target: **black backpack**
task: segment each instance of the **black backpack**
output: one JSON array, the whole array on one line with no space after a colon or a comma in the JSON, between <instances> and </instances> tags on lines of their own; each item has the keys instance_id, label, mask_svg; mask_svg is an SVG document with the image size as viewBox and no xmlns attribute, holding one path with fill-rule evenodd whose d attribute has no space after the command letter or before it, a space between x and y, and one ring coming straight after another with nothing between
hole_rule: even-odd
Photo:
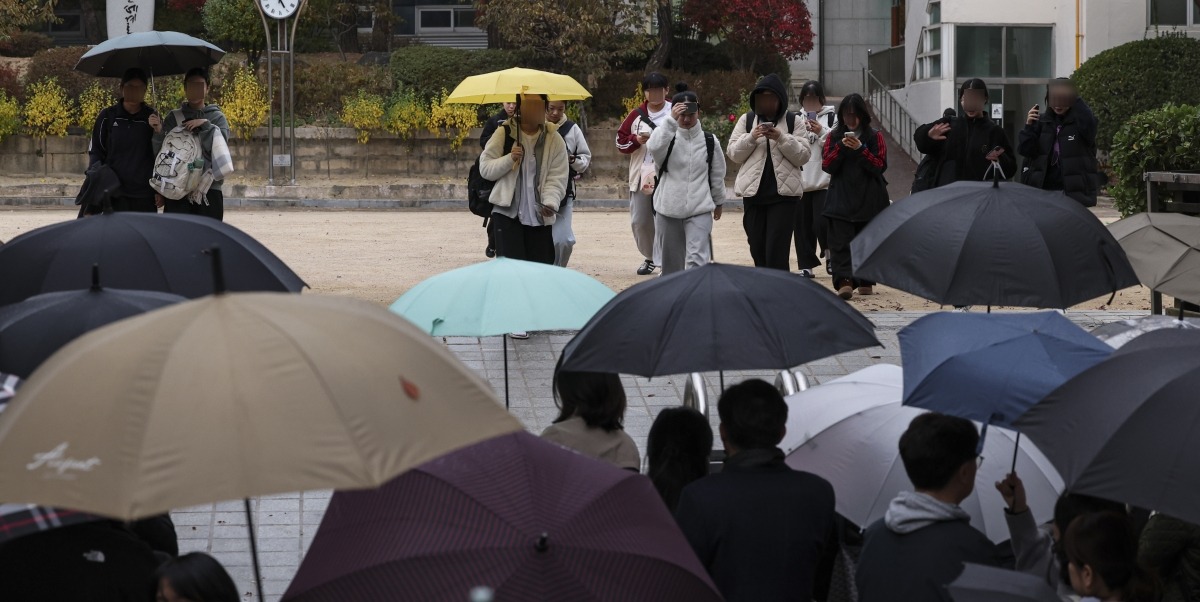
<instances>
[{"instance_id":1,"label":"black backpack","mask_svg":"<svg viewBox=\"0 0 1200 602\"><path fill-rule=\"evenodd\" d=\"M576 194L574 180L574 173L568 165L568 170L566 188L563 204L564 204L576 198ZM566 143L566 138L572 128L578 125L569 119L564 122L563 126L558 129L558 132L564 141L564 146ZM569 156L571 153L571 149L567 149Z\"/></svg>"},{"instance_id":2,"label":"black backpack","mask_svg":"<svg viewBox=\"0 0 1200 602\"><path fill-rule=\"evenodd\" d=\"M794 134L795 122L799 114L789 111L786 114L786 118L789 134ZM755 117L752 111L745 114L745 124L746 132L749 133L753 130L753 124ZM832 114L829 115L831 123L829 127L832 127Z\"/></svg>"},{"instance_id":3,"label":"black backpack","mask_svg":"<svg viewBox=\"0 0 1200 602\"><path fill-rule=\"evenodd\" d=\"M910 192L914 194L935 188L937 184L938 172L938 163L939 155L933 154L927 154L920 161L914 173L914 179Z\"/></svg>"},{"instance_id":4,"label":"black backpack","mask_svg":"<svg viewBox=\"0 0 1200 602\"><path fill-rule=\"evenodd\" d=\"M474 214L484 218L485 228L494 208L489 199L496 182L484 178L480 171L481 154L475 161L470 170L467 183L468 189L468 203L470 211ZM515 140L511 137L508 124L502 125L504 138L504 148L503 155L510 154Z\"/></svg>"}]
</instances>

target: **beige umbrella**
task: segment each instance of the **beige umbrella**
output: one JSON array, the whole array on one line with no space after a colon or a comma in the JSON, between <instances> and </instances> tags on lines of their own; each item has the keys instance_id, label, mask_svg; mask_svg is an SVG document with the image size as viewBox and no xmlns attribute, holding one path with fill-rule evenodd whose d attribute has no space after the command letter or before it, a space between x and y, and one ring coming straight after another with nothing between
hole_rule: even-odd
<instances>
[{"instance_id":1,"label":"beige umbrella","mask_svg":"<svg viewBox=\"0 0 1200 602\"><path fill-rule=\"evenodd\" d=\"M487 383L461 364L436 340L382 307L343 298L267 293L216 295L111 324L80 338L55 355L33 374L0 418L0 490L5 501L66 507L129 520L201 503L300 490L376 487L407 469L455 449L522 428L499 404Z\"/></svg>"}]
</instances>

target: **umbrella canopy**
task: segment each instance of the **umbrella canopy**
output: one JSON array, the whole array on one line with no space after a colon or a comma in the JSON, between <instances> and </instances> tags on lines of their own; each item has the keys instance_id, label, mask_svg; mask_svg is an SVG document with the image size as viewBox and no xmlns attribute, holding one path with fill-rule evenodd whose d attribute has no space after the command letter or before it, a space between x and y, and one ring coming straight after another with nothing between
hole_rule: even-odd
<instances>
[{"instance_id":1,"label":"umbrella canopy","mask_svg":"<svg viewBox=\"0 0 1200 602\"><path fill-rule=\"evenodd\" d=\"M475 586L492 588L496 600L610 600L715 601L721 599L708 575L648 480L521 432L489 440L432 461L373 491L335 492L314 540L283 600L383 600L403 591L406 599L436 601L464 601Z\"/></svg>"},{"instance_id":2,"label":"umbrella canopy","mask_svg":"<svg viewBox=\"0 0 1200 602\"><path fill-rule=\"evenodd\" d=\"M449 351L406 321L374 305L342 298L259 293L220 295L176 305L97 329L65 347L35 372L0 417L0 489L7 501L65 507L130 520L196 504L298 490L378 486L406 469L457 448L522 427L500 407L487 384L453 357Z\"/></svg>"},{"instance_id":3,"label":"umbrella canopy","mask_svg":"<svg viewBox=\"0 0 1200 602\"><path fill-rule=\"evenodd\" d=\"M1139 213L1108 225L1110 231L1122 247L1142 284L1158 292L1191 302L1200 302L1200 218L1177 213Z\"/></svg>"},{"instance_id":4,"label":"umbrella canopy","mask_svg":"<svg viewBox=\"0 0 1200 602\"><path fill-rule=\"evenodd\" d=\"M1043 578L1036 575L965 562L963 571L955 580L947 585L951 598L956 602L1060 602L1058 595L1046 582Z\"/></svg>"},{"instance_id":5,"label":"umbrella canopy","mask_svg":"<svg viewBox=\"0 0 1200 602\"><path fill-rule=\"evenodd\" d=\"M503 258L499 258L436 275L420 283L393 303L390 310L406 318L433 336L496 336L515 331L575 330L583 327L596 312L614 297L614 293L598 281L580 272L550 265Z\"/></svg>"},{"instance_id":6,"label":"umbrella canopy","mask_svg":"<svg viewBox=\"0 0 1200 602\"><path fill-rule=\"evenodd\" d=\"M1149 332L1164 329L1195 329L1200 328L1200 320L1192 319L1181 320L1176 318L1156 315L1151 315L1138 318L1107 323L1092 329L1091 334L1112 347L1119 348L1140 336Z\"/></svg>"},{"instance_id":7,"label":"umbrella canopy","mask_svg":"<svg viewBox=\"0 0 1200 602\"><path fill-rule=\"evenodd\" d=\"M96 328L119 320L187 300L179 295L146 291L127 291L101 288L99 284L99 267L93 267L93 284L90 290L52 293L34 296L22 302L0 307L0 371L27 378L42 363L70 341Z\"/></svg>"},{"instance_id":8,"label":"umbrella canopy","mask_svg":"<svg viewBox=\"0 0 1200 602\"><path fill-rule=\"evenodd\" d=\"M1064 195L1014 183L959 182L914 195L889 207L872 221L851 243L854 275L876 281L945 305L982 305L1048 308L1064 308L1138 284L1138 279L1116 240L1091 212Z\"/></svg>"},{"instance_id":9,"label":"umbrella canopy","mask_svg":"<svg viewBox=\"0 0 1200 602\"><path fill-rule=\"evenodd\" d=\"M1056 312L1046 312L1003 314L936 313L921 318L899 332L904 376L904 405L918 407L1010 428L1012 422L1048 393L1080 372L1106 359L1113 349Z\"/></svg>"},{"instance_id":10,"label":"umbrella canopy","mask_svg":"<svg viewBox=\"0 0 1200 602\"><path fill-rule=\"evenodd\" d=\"M81 57L73 69L87 74L102 77L121 77L128 68L140 68L155 76L161 76L182 74L195 67L208 67L219 62L226 52L209 42L182 33L166 31L150 31L129 34L110 39L95 46Z\"/></svg>"},{"instance_id":11,"label":"umbrella canopy","mask_svg":"<svg viewBox=\"0 0 1200 602\"><path fill-rule=\"evenodd\" d=\"M27 232L0 247L0 305L15 303L41 293L86 289L91 285L90 268L98 264L103 272L106 286L120 289L160 291L195 299L213 293L211 258L207 253L215 244L221 248L225 262L225 282L228 290L298 292L307 285L271 251L247 234L218 220L190 215L120 212L57 223Z\"/></svg>"},{"instance_id":12,"label":"umbrella canopy","mask_svg":"<svg viewBox=\"0 0 1200 602\"><path fill-rule=\"evenodd\" d=\"M1200 523L1200 404L1196 404L1196 391L1200 389L1200 333L1195 330L1159 330L1142 335L1115 352L1108 360L1086 370L1051 393L1016 422L1017 428L1034 440L1058 469L1071 491L1156 510L1193 523Z\"/></svg>"},{"instance_id":13,"label":"umbrella canopy","mask_svg":"<svg viewBox=\"0 0 1200 602\"><path fill-rule=\"evenodd\" d=\"M466 77L445 100L449 103L478 104L513 102L518 94L545 94L552 100L583 100L591 97L590 93L570 76L523 68L512 68L504 70Z\"/></svg>"},{"instance_id":14,"label":"umbrella canopy","mask_svg":"<svg viewBox=\"0 0 1200 602\"><path fill-rule=\"evenodd\" d=\"M789 413L788 436L783 446L789 466L816 474L828 480L835 488L838 513L863 529L883 517L891 501L902 491L911 491L913 487L906 474L899 454L897 442L912 420L925 411L901 405L902 369L893 365L876 365L788 397ZM1064 484L1052 465L1026 437L1017 443L1015 432L993 426L984 442L982 453L985 459L977 474L975 490L960 506L971 515L971 524L997 543L1010 538L1004 515L1005 504L994 488L994 483L1003 480L1011 468L1011 460L1016 452L1016 471L1025 483L1030 510L1039 524L1051 518L1054 505Z\"/></svg>"},{"instance_id":15,"label":"umbrella canopy","mask_svg":"<svg viewBox=\"0 0 1200 602\"><path fill-rule=\"evenodd\" d=\"M710 264L633 286L612 299L568 344L563 351L563 370L609 372L653 376L722 370L753 369L785 369L843 352L879 345L870 321L823 286L787 271L718 264Z\"/></svg>"}]
</instances>

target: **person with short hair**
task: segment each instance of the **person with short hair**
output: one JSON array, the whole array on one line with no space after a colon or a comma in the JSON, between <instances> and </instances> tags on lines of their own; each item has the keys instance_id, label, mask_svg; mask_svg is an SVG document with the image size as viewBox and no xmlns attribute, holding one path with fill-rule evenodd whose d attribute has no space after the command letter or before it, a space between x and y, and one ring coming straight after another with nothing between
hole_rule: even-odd
<instances>
[{"instance_id":1,"label":"person with short hair","mask_svg":"<svg viewBox=\"0 0 1200 602\"><path fill-rule=\"evenodd\" d=\"M912 138L921 153L936 157L935 169L930 188L946 185L958 181L980 181L997 177L1006 181L1016 175L1016 158L1005 130L993 121L988 110L989 94L987 85L982 79L972 78L963 83L959 91L960 112L953 118L945 118L923 125L916 130ZM998 164L1000 171L994 171Z\"/></svg>"},{"instance_id":2,"label":"person with short hair","mask_svg":"<svg viewBox=\"0 0 1200 602\"><path fill-rule=\"evenodd\" d=\"M226 142L231 138L228 121L218 105L207 103L207 96L210 90L210 73L204 68L192 68L184 75L183 84L186 98L179 108L184 120L179 124L174 111L168 113L162 124L154 130L154 153L156 157L161 148L167 132L179 126L198 134L206 164L211 165L213 161L213 142L215 136L222 136ZM179 213L211 217L223 221L223 180L213 180L202 203L194 203L186 198L177 200L167 199L157 193L154 201L166 213Z\"/></svg>"},{"instance_id":3,"label":"person with short hair","mask_svg":"<svg viewBox=\"0 0 1200 602\"><path fill-rule=\"evenodd\" d=\"M574 372L561 369L561 356L553 377L553 389L555 401L559 408L559 416L541 434L542 438L575 450L583 454L635 472L641 469L640 455L636 444L624 430L623 421L628 401L619 375L611 373Z\"/></svg>"},{"instance_id":4,"label":"person with short hair","mask_svg":"<svg viewBox=\"0 0 1200 602\"><path fill-rule=\"evenodd\" d=\"M491 218L495 236L496 252L498 256L553 265L555 258L552 228L566 189L566 181L569 171L565 141L557 133L555 126L546 122L547 95L525 94L516 96L516 113L508 123L510 127L497 129L487 144L480 158L480 175L496 183L489 198L494 207ZM511 149L505 154L505 137L511 138Z\"/></svg>"},{"instance_id":5,"label":"person with short hair","mask_svg":"<svg viewBox=\"0 0 1200 602\"><path fill-rule=\"evenodd\" d=\"M907 475L916 490L903 492L892 501L884 517L867 528L856 577L860 602L942 602L950 600L945 587L961 573L964 562L993 566L1001 566L1001 559L991 540L970 524L970 515L959 506L973 492L979 463L983 458L978 455L979 435L974 424L967 419L931 412L916 416L899 440L899 452Z\"/></svg>"},{"instance_id":6,"label":"person with short hair","mask_svg":"<svg viewBox=\"0 0 1200 602\"><path fill-rule=\"evenodd\" d=\"M682 490L691 483L708 475L710 458L713 445L713 434L707 418L696 409L684 406L666 408L659 412L649 431L646 444L647 474L670 511L675 513Z\"/></svg>"},{"instance_id":7,"label":"person with short hair","mask_svg":"<svg viewBox=\"0 0 1200 602\"><path fill-rule=\"evenodd\" d=\"M672 100L672 113L648 140L647 147L658 169L658 181L652 196L655 213L655 247L660 253L661 274L665 275L705 265L712 261L712 233L714 220L720 220L725 196L725 160L718 141L712 134L704 132L700 122L697 94L687 89L687 84L680 83Z\"/></svg>"},{"instance_id":8,"label":"person with short hair","mask_svg":"<svg viewBox=\"0 0 1200 602\"><path fill-rule=\"evenodd\" d=\"M631 225L636 246L644 259L635 272L643 276L652 274L661 262L660 251L656 241L652 193L655 168L653 161L645 146L649 140L652 132L670 116L672 104L667 100L669 82L665 76L657 72L651 72L644 77L641 85L645 101L623 120L618 130L616 145L619 152L630 157L628 177Z\"/></svg>"},{"instance_id":9,"label":"person with short hair","mask_svg":"<svg viewBox=\"0 0 1200 602\"><path fill-rule=\"evenodd\" d=\"M193 552L169 560L159 567L156 576L156 602L239 602L241 597L235 584L229 574L219 562L210 555L200 552Z\"/></svg>"},{"instance_id":10,"label":"person with short hair","mask_svg":"<svg viewBox=\"0 0 1200 602\"><path fill-rule=\"evenodd\" d=\"M1063 543L1070 583L1075 592L1086 600L1110 602L1159 602L1160 591L1156 578L1137 560L1138 544L1131 520L1127 515L1113 512L1084 514L1072 521L1063 538Z\"/></svg>"},{"instance_id":11,"label":"person with short hair","mask_svg":"<svg viewBox=\"0 0 1200 602\"><path fill-rule=\"evenodd\" d=\"M574 202L576 198L575 180L590 167L591 151L580 125L566 116L566 101L549 101L547 109L547 121L557 127L558 133L562 136L567 149L569 169L566 185L567 190L552 228L555 251L555 265L566 268L576 243L572 226Z\"/></svg>"},{"instance_id":12,"label":"person with short hair","mask_svg":"<svg viewBox=\"0 0 1200 602\"><path fill-rule=\"evenodd\" d=\"M481 149L486 149L487 142L490 140L495 131L515 114L516 108L516 102L504 102L502 106L501 110L487 119L482 129L479 141ZM490 219L486 228L487 234L487 245L485 249L485 257L492 258L496 257L495 247L494 232Z\"/></svg>"},{"instance_id":13,"label":"person with short hair","mask_svg":"<svg viewBox=\"0 0 1200 602\"><path fill-rule=\"evenodd\" d=\"M98 162L112 169L120 183L120 190L111 196L112 211L156 212L155 192L149 183L155 157L153 140L156 129L161 127L161 120L154 108L145 103L147 87L147 75L142 69L130 68L122 75L120 87L121 96L115 104L104 109L99 113L94 123L88 149L89 169Z\"/></svg>"},{"instance_id":14,"label":"person with short hair","mask_svg":"<svg viewBox=\"0 0 1200 602\"><path fill-rule=\"evenodd\" d=\"M836 550L835 499L832 485L821 477L789 468L778 446L786 431L788 407L781 394L767 382L754 378L727 389L718 401L719 432L728 457L721 472L697 480L683 489L676 512L677 523L726 601L812 601L817 569L827 555Z\"/></svg>"}]
</instances>

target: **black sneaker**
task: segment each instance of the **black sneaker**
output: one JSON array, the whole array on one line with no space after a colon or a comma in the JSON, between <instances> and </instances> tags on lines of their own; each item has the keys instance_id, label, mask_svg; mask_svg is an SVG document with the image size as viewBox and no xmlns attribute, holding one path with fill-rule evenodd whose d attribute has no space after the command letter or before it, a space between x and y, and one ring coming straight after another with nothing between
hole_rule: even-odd
<instances>
[{"instance_id":1,"label":"black sneaker","mask_svg":"<svg viewBox=\"0 0 1200 602\"><path fill-rule=\"evenodd\" d=\"M496 256L496 252L494 248L489 246L490 247L486 247L485 252L485 256L488 258L495 258Z\"/></svg>"},{"instance_id":2,"label":"black sneaker","mask_svg":"<svg viewBox=\"0 0 1200 602\"><path fill-rule=\"evenodd\" d=\"M833 275L833 271L831 265L831 260L827 259L825 263L825 267L827 274L832 276Z\"/></svg>"},{"instance_id":3,"label":"black sneaker","mask_svg":"<svg viewBox=\"0 0 1200 602\"><path fill-rule=\"evenodd\" d=\"M644 276L649 275L653 273L657 267L650 259L647 259L637 268L636 273L639 275Z\"/></svg>"},{"instance_id":4,"label":"black sneaker","mask_svg":"<svg viewBox=\"0 0 1200 602\"><path fill-rule=\"evenodd\" d=\"M799 275L805 278L809 278L810 279L815 278L815 274L813 273L811 269L800 269Z\"/></svg>"}]
</instances>

